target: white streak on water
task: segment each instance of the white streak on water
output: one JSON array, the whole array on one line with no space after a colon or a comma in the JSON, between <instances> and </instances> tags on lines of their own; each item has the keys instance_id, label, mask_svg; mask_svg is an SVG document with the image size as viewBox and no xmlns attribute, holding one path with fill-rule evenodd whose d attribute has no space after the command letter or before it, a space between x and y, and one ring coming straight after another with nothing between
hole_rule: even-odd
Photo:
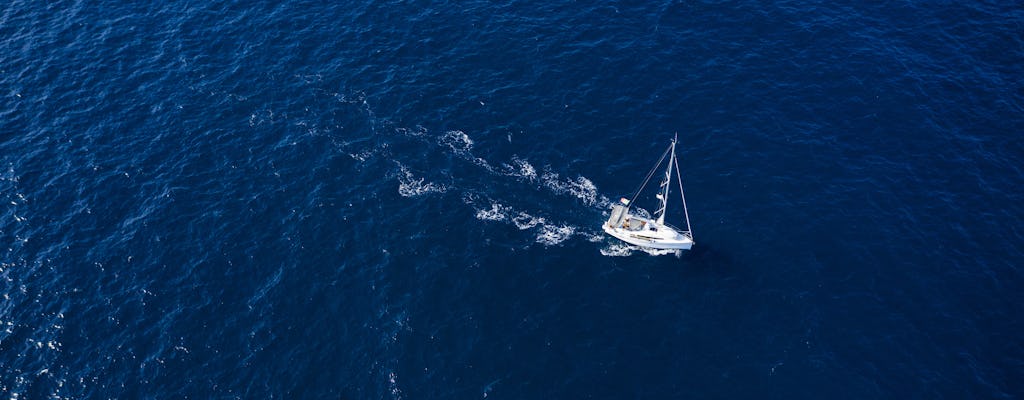
<instances>
[{"instance_id":1,"label":"white streak on water","mask_svg":"<svg viewBox=\"0 0 1024 400\"><path fill-rule=\"evenodd\" d=\"M399 164L401 172L399 176L399 185L398 190L400 195L404 197L413 197L431 193L443 193L447 191L449 187L439 184L426 182L424 178L416 178L406 167Z\"/></svg>"},{"instance_id":2,"label":"white streak on water","mask_svg":"<svg viewBox=\"0 0 1024 400\"><path fill-rule=\"evenodd\" d=\"M507 175L518 177L530 181L535 181L537 178L537 173L535 168L527 161L522 159L517 156L513 156L511 162L506 164L502 164L503 172Z\"/></svg>"},{"instance_id":3,"label":"white streak on water","mask_svg":"<svg viewBox=\"0 0 1024 400\"><path fill-rule=\"evenodd\" d=\"M556 245L563 242L571 237L576 231L575 227L567 225L561 225L557 226L547 224L542 226L537 235L537 242L546 246Z\"/></svg>"},{"instance_id":4,"label":"white streak on water","mask_svg":"<svg viewBox=\"0 0 1024 400\"><path fill-rule=\"evenodd\" d=\"M621 257L630 256L636 251L642 252L652 256L672 255L681 256L682 252L681 250L669 249L651 249L627 244L616 240L600 250L600 253L605 256L614 257Z\"/></svg>"},{"instance_id":5,"label":"white streak on water","mask_svg":"<svg viewBox=\"0 0 1024 400\"><path fill-rule=\"evenodd\" d=\"M477 210L476 217L478 219L486 221L503 221L507 219L507 214L510 210L510 208L497 203L492 203L491 208L484 210Z\"/></svg>"},{"instance_id":6,"label":"white streak on water","mask_svg":"<svg viewBox=\"0 0 1024 400\"><path fill-rule=\"evenodd\" d=\"M561 179L557 173L547 171L540 177L545 186L557 194L569 194L579 199L585 204L589 206L599 206L609 202L606 197L598 194L596 186L587 178L582 176L578 176L574 179Z\"/></svg>"}]
</instances>

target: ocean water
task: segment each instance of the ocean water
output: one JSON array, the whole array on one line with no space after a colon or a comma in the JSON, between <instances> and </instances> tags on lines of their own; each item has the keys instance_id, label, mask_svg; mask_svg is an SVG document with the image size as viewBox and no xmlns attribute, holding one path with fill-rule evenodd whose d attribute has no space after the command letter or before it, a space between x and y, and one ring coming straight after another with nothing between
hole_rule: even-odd
<instances>
[{"instance_id":1,"label":"ocean water","mask_svg":"<svg viewBox=\"0 0 1024 400\"><path fill-rule=\"evenodd\" d=\"M1018 398L1024 395L1024 190L1024 9L1017 2L714 2L378 1L370 2L248 1L139 3L11 0L0 9L0 396L12 399L76 398L601 399L726 398ZM680 136L679 152L696 246L687 253L653 256L608 239L600 230L610 202L632 192L675 132Z\"/></svg>"}]
</instances>

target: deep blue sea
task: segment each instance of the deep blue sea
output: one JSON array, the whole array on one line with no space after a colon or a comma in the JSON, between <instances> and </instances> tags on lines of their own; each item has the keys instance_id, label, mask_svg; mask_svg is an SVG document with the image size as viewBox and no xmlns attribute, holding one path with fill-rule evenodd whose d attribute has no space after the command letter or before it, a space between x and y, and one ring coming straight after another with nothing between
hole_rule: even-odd
<instances>
[{"instance_id":1,"label":"deep blue sea","mask_svg":"<svg viewBox=\"0 0 1024 400\"><path fill-rule=\"evenodd\" d=\"M0 394L10 399L293 399L796 399L906 399L1021 398L1024 393L1024 9L1018 1L650 1L646 2L454 1L11 1L0 6ZM600 231L610 204L634 191L675 133L695 244L692 251L657 256L617 242ZM680 209L672 204L668 221L682 226Z\"/></svg>"}]
</instances>

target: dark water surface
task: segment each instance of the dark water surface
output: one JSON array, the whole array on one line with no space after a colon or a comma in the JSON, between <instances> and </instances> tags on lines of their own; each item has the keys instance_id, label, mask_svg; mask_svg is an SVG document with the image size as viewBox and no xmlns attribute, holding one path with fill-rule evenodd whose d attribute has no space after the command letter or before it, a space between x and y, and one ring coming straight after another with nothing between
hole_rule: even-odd
<instances>
[{"instance_id":1,"label":"dark water surface","mask_svg":"<svg viewBox=\"0 0 1024 400\"><path fill-rule=\"evenodd\" d=\"M0 395L6 398L662 399L667 398L1014 398L1024 395L1024 275L1024 162L1024 8L1014 2L673 2L362 2L169 1L150 3L13 1L0 7ZM616 243L599 231L610 202L634 189L676 131L697 246L683 255L655 257Z\"/></svg>"}]
</instances>

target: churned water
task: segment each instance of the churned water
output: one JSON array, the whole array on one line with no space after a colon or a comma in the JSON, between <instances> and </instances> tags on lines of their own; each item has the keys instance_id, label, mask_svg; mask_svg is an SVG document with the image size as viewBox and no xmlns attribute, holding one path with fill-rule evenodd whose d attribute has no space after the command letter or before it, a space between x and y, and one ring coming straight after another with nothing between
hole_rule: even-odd
<instances>
[{"instance_id":1,"label":"churned water","mask_svg":"<svg viewBox=\"0 0 1024 400\"><path fill-rule=\"evenodd\" d=\"M711 2L383 1L365 2L169 1L150 3L11 0L0 8L0 394L8 398L662 399L667 398L1013 398L1024 395L1024 275L1024 169L1024 9L1014 2ZM631 193L676 131L696 246L687 253L655 257L617 243L599 230L611 201Z\"/></svg>"}]
</instances>

